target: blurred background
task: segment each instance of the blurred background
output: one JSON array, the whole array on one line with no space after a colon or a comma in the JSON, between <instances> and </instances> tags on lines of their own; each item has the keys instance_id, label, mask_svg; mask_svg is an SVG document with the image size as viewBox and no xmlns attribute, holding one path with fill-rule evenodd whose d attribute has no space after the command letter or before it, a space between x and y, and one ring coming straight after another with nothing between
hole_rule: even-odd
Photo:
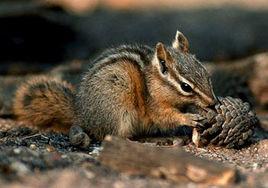
<instances>
[{"instance_id":1,"label":"blurred background","mask_svg":"<svg viewBox=\"0 0 268 188\"><path fill-rule=\"evenodd\" d=\"M223 61L237 59L268 50L268 0L262 0L186 0L148 0L144 1L130 0L0 0L0 75L13 73L39 72L50 68L56 64L68 62L75 59L88 59L105 48L124 43L142 43L150 45L154 45L159 41L169 44L173 38L177 29L183 32L190 41L191 52L203 61Z\"/></svg>"}]
</instances>

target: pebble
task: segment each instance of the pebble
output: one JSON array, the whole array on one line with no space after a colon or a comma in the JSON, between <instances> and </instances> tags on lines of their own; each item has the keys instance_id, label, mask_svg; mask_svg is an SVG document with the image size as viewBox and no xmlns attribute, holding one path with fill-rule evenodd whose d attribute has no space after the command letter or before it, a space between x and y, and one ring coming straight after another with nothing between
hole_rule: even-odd
<instances>
[{"instance_id":1,"label":"pebble","mask_svg":"<svg viewBox=\"0 0 268 188\"><path fill-rule=\"evenodd\" d=\"M20 148L16 148L13 150L15 154L20 154L21 153L21 149Z\"/></svg>"},{"instance_id":2,"label":"pebble","mask_svg":"<svg viewBox=\"0 0 268 188\"><path fill-rule=\"evenodd\" d=\"M30 144L30 149L35 150L37 149L37 146L34 144Z\"/></svg>"},{"instance_id":3,"label":"pebble","mask_svg":"<svg viewBox=\"0 0 268 188\"><path fill-rule=\"evenodd\" d=\"M90 152L87 154L94 156L99 156L100 152L102 149L102 147L94 147L94 149Z\"/></svg>"},{"instance_id":4,"label":"pebble","mask_svg":"<svg viewBox=\"0 0 268 188\"><path fill-rule=\"evenodd\" d=\"M253 170L256 170L259 166L259 164L257 163L253 163L252 166Z\"/></svg>"},{"instance_id":5,"label":"pebble","mask_svg":"<svg viewBox=\"0 0 268 188\"><path fill-rule=\"evenodd\" d=\"M87 170L83 172L85 173L85 176L89 179L93 179L95 176L96 175L92 172Z\"/></svg>"},{"instance_id":6,"label":"pebble","mask_svg":"<svg viewBox=\"0 0 268 188\"><path fill-rule=\"evenodd\" d=\"M185 143L183 139L181 138L177 138L179 139L175 139L173 142L173 145L176 146L181 146L185 145Z\"/></svg>"},{"instance_id":7,"label":"pebble","mask_svg":"<svg viewBox=\"0 0 268 188\"><path fill-rule=\"evenodd\" d=\"M60 158L63 158L64 159L68 157L66 154L64 154L60 156L62 157Z\"/></svg>"},{"instance_id":8,"label":"pebble","mask_svg":"<svg viewBox=\"0 0 268 188\"><path fill-rule=\"evenodd\" d=\"M29 168L24 164L20 162L16 161L17 162L13 162L10 167L12 167L10 168L19 174L19 175L23 175L30 172Z\"/></svg>"},{"instance_id":9,"label":"pebble","mask_svg":"<svg viewBox=\"0 0 268 188\"><path fill-rule=\"evenodd\" d=\"M53 146L49 145L46 147L46 150L49 152L54 152L56 150Z\"/></svg>"}]
</instances>

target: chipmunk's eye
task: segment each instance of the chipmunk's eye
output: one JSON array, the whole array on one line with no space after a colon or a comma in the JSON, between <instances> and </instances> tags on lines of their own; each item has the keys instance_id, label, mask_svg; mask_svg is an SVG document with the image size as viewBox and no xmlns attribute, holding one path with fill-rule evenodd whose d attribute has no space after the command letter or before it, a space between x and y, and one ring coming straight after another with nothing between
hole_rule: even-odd
<instances>
[{"instance_id":1,"label":"chipmunk's eye","mask_svg":"<svg viewBox=\"0 0 268 188\"><path fill-rule=\"evenodd\" d=\"M182 90L188 93L192 92L193 91L192 87L188 84L184 82L182 82L181 85Z\"/></svg>"},{"instance_id":2,"label":"chipmunk's eye","mask_svg":"<svg viewBox=\"0 0 268 188\"><path fill-rule=\"evenodd\" d=\"M167 74L168 70L166 64L167 63L163 60L160 60L160 65L161 71L163 74Z\"/></svg>"}]
</instances>

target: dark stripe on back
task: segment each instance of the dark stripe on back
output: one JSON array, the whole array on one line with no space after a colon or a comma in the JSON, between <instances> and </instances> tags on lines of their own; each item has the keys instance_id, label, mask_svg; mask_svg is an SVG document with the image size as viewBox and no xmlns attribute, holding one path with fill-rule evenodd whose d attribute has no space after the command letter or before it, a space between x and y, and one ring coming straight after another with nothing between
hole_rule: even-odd
<instances>
[{"instance_id":1,"label":"dark stripe on back","mask_svg":"<svg viewBox=\"0 0 268 188\"><path fill-rule=\"evenodd\" d=\"M142 45L123 45L116 48L112 48L105 51L93 61L94 64L98 64L98 62L103 60L104 59L109 57L110 56L120 54L123 52L130 53L140 56L140 58L144 63L144 65L146 65L150 63L150 59L151 59L153 54L153 50L148 46Z\"/></svg>"},{"instance_id":2,"label":"dark stripe on back","mask_svg":"<svg viewBox=\"0 0 268 188\"><path fill-rule=\"evenodd\" d=\"M90 76L94 75L97 72L101 69L106 66L108 66L117 62L126 60L132 63L133 64L138 65L138 69L141 70L142 68L139 62L135 59L128 56L124 56L117 58L109 59L110 56L121 54L125 52L126 53L133 54L139 56L144 65L149 65L150 61L150 58L152 58L153 52L151 48L147 46L129 45L123 45L113 49L109 49L102 54L97 58L94 61L95 66L90 69L94 69L94 71L90 72ZM102 64L99 64L97 63L103 60L106 59L107 57L107 62L103 62ZM85 74L88 76L88 73Z\"/></svg>"},{"instance_id":3,"label":"dark stripe on back","mask_svg":"<svg viewBox=\"0 0 268 188\"><path fill-rule=\"evenodd\" d=\"M148 65L148 64L152 58L153 52L152 48L148 47L150 46L132 45L134 46L126 46L126 47L119 50L119 52L123 52L126 51L126 52L135 54L140 56L141 61L145 62L144 63L144 65Z\"/></svg>"}]
</instances>

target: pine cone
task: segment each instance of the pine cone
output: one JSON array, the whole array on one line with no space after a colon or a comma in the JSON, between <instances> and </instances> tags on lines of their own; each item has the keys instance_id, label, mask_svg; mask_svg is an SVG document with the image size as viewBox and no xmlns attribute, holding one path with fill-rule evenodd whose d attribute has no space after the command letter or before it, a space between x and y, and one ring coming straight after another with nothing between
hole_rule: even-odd
<instances>
[{"instance_id":1,"label":"pine cone","mask_svg":"<svg viewBox=\"0 0 268 188\"><path fill-rule=\"evenodd\" d=\"M210 143L219 146L224 146L228 148L238 147L243 145L248 138L253 135L253 127L257 124L258 120L256 116L250 109L250 105L246 102L242 102L242 100L229 97L224 98L219 98L220 103L215 106L215 110L210 110L207 112L202 111L201 114L207 118L203 123L204 127L200 128L195 128L193 131L193 135L192 140L197 146L201 146L206 145Z\"/></svg>"}]
</instances>

